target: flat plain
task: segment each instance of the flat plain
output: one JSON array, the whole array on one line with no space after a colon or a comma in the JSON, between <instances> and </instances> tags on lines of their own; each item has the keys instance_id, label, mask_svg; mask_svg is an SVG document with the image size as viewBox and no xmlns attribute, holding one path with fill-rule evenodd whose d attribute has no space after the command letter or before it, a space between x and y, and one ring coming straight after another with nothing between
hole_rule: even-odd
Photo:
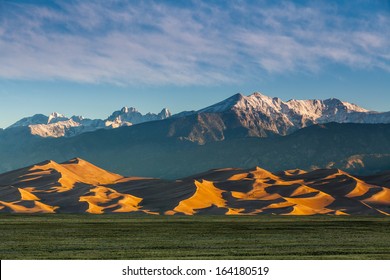
<instances>
[{"instance_id":1,"label":"flat plain","mask_svg":"<svg viewBox=\"0 0 390 280\"><path fill-rule=\"evenodd\" d=\"M276 216L272 215L252 216L163 216L116 214L93 215L87 214L40 214L36 215L8 214L0 214L0 259L206 259L390 259L390 217L352 216L346 217L338 216Z\"/></svg>"}]
</instances>

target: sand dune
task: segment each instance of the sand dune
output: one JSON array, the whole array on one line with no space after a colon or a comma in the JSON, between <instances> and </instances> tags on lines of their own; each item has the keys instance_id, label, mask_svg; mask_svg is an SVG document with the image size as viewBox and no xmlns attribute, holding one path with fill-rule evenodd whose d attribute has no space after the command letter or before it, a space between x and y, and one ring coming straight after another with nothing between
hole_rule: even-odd
<instances>
[{"instance_id":1,"label":"sand dune","mask_svg":"<svg viewBox=\"0 0 390 280\"><path fill-rule=\"evenodd\" d=\"M192 215L197 213L197 210L202 209L209 208L213 206L222 209L226 209L226 215L231 215L238 214L245 209L241 209L231 208L227 206L227 202L222 196L224 192L213 185L213 183L205 180L201 182L195 180L196 191L194 195L187 199L180 202L178 206L173 209L169 214L182 213L188 215Z\"/></svg>"},{"instance_id":2,"label":"sand dune","mask_svg":"<svg viewBox=\"0 0 390 280\"><path fill-rule=\"evenodd\" d=\"M109 172L79 158L76 158L61 164L65 168L76 175L83 180L83 182L90 184L110 184L115 181L119 180L123 178L123 176Z\"/></svg>"},{"instance_id":3,"label":"sand dune","mask_svg":"<svg viewBox=\"0 0 390 280\"><path fill-rule=\"evenodd\" d=\"M31 200L35 201L40 199L33 194L26 188L27 189L18 188L19 191L21 195L21 200L26 200L26 201Z\"/></svg>"},{"instance_id":4,"label":"sand dune","mask_svg":"<svg viewBox=\"0 0 390 280\"><path fill-rule=\"evenodd\" d=\"M180 180L169 181L150 178L126 177L109 172L79 158L76 158L60 164L53 161L46 161L22 169L0 174L0 212L29 213L89 213L93 214L135 212L150 214L181 215L211 214L240 215L274 214L281 215L390 215L390 178L387 174L358 178L338 169L321 169L308 172L299 169L283 171L275 174L258 167L247 170L230 168L213 170Z\"/></svg>"},{"instance_id":5,"label":"sand dune","mask_svg":"<svg viewBox=\"0 0 390 280\"><path fill-rule=\"evenodd\" d=\"M375 194L368 198L363 200L363 201L367 203L380 204L390 206L390 189L386 188L381 188L381 190Z\"/></svg>"},{"instance_id":6,"label":"sand dune","mask_svg":"<svg viewBox=\"0 0 390 280\"><path fill-rule=\"evenodd\" d=\"M101 214L110 209L113 212L131 212L136 211L140 208L138 204L142 199L131 195L118 193L118 192L112 189L103 186L99 186L90 190L91 195L81 196L79 201L88 203L89 207L87 211L88 213L97 214Z\"/></svg>"},{"instance_id":7,"label":"sand dune","mask_svg":"<svg viewBox=\"0 0 390 280\"><path fill-rule=\"evenodd\" d=\"M196 209L201 209L210 207L214 205L219 208L224 208L226 205L226 201L222 197L223 192L214 186L212 182L207 181L199 182L195 180L196 191L194 195L187 199L180 202L178 206L173 209L176 212L180 212L186 214L192 215L192 214L196 213Z\"/></svg>"}]
</instances>

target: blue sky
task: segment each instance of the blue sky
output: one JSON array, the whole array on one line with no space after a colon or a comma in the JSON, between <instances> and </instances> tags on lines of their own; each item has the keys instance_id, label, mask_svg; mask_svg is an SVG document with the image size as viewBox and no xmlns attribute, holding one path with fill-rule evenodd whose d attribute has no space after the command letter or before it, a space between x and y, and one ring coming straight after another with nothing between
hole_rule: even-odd
<instances>
[{"instance_id":1,"label":"blue sky","mask_svg":"<svg viewBox=\"0 0 390 280\"><path fill-rule=\"evenodd\" d=\"M93 118L103 118L124 106L134 106L142 112L158 112L165 106L174 112L201 108L240 92L247 95L255 91L285 99L339 98L373 110L390 111L390 1L172 1L123 1L119 0L97 1L18 1L0 0L0 127L5 127L25 116L41 113L48 114L55 111L68 115L82 115Z\"/></svg>"}]
</instances>

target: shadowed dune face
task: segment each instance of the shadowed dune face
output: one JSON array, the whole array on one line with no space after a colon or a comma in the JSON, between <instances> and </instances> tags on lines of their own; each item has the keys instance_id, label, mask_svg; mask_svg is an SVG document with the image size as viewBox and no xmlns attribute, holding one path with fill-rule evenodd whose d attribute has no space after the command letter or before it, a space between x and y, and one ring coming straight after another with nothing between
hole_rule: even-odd
<instances>
[{"instance_id":1,"label":"shadowed dune face","mask_svg":"<svg viewBox=\"0 0 390 280\"><path fill-rule=\"evenodd\" d=\"M29 213L89 213L93 214L133 212L151 214L178 215L215 214L228 215L249 215L266 214L289 215L315 215L319 214L334 215L390 215L390 176L386 174L357 178L338 169L322 169L309 172L301 170L289 170L274 174L258 167L249 170L233 169L217 169L180 180L172 181L148 178L125 177L109 172L81 159L77 158L60 164L52 161L47 161L25 168L5 173L0 175L0 212Z\"/></svg>"}]
</instances>

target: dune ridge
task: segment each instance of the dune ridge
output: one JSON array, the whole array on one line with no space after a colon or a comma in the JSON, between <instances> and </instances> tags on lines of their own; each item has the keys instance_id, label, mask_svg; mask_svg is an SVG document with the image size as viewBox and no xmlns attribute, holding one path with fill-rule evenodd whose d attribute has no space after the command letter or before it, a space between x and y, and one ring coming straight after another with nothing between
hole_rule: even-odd
<instances>
[{"instance_id":1,"label":"dune ridge","mask_svg":"<svg viewBox=\"0 0 390 280\"><path fill-rule=\"evenodd\" d=\"M359 178L338 169L318 169L313 171L295 170L288 170L277 173L273 173L259 167L246 170L234 168L218 169L174 181L137 177L125 177L105 170L79 158L76 158L63 163L58 163L49 160L28 167L5 173L0 175L0 212L23 213L88 213L92 214L115 213L136 213L170 215L197 215L201 214L244 215L274 214L279 215L390 215L390 178L389 173Z\"/></svg>"}]
</instances>

